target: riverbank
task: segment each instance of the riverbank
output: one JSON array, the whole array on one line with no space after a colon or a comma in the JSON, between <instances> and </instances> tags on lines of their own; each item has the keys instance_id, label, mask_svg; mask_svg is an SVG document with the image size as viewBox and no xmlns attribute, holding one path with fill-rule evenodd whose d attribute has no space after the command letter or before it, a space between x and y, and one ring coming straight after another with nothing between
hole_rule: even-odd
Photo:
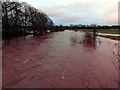
<instances>
[{"instance_id":1,"label":"riverbank","mask_svg":"<svg viewBox=\"0 0 120 90\"><path fill-rule=\"evenodd\" d=\"M116 40L120 40L120 34L119 29L98 29L96 35L102 37L111 39ZM85 30L80 30L84 32L88 32L92 33L92 29L83 29Z\"/></svg>"},{"instance_id":2,"label":"riverbank","mask_svg":"<svg viewBox=\"0 0 120 90\"><path fill-rule=\"evenodd\" d=\"M120 36L118 35L119 36L114 35L116 36L112 35L107 35L101 34L97 34L97 36L98 36L111 39L116 40L120 40Z\"/></svg>"}]
</instances>

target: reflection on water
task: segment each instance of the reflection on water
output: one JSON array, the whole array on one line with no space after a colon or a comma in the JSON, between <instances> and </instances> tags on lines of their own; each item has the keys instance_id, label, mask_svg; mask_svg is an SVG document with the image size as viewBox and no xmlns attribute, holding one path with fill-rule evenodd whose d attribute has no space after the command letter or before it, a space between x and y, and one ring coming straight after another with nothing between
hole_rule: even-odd
<instances>
[{"instance_id":1,"label":"reflection on water","mask_svg":"<svg viewBox=\"0 0 120 90\"><path fill-rule=\"evenodd\" d=\"M96 49L97 48L97 44L99 44L100 46L101 42L98 38L97 40L97 36L95 35L90 34L92 33L85 33L79 32L81 33L77 32L75 33L74 31L74 33L71 37L71 40L73 44L77 43L78 44L82 44L83 46Z\"/></svg>"},{"instance_id":2,"label":"reflection on water","mask_svg":"<svg viewBox=\"0 0 120 90\"><path fill-rule=\"evenodd\" d=\"M93 36L89 33L85 33L83 41L84 42L84 46L89 47L96 48L96 42L97 44L96 40L96 36Z\"/></svg>"}]
</instances>

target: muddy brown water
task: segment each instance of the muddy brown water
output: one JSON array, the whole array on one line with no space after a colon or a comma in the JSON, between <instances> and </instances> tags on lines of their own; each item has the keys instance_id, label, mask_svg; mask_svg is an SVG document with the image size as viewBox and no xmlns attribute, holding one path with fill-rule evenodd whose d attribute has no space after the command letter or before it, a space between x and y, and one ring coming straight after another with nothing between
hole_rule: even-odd
<instances>
[{"instance_id":1,"label":"muddy brown water","mask_svg":"<svg viewBox=\"0 0 120 90\"><path fill-rule=\"evenodd\" d=\"M66 30L65 31L52 33L47 35L35 37L35 38L31 37L27 37L27 38L14 41L13 42L6 45L2 48L3 55L2 56L2 71L3 69L2 86L4 88L117 88L118 86L118 64L117 59L118 43L117 41L104 38L100 37L94 37L87 33L82 32L78 31L78 32Z\"/></svg>"}]
</instances>

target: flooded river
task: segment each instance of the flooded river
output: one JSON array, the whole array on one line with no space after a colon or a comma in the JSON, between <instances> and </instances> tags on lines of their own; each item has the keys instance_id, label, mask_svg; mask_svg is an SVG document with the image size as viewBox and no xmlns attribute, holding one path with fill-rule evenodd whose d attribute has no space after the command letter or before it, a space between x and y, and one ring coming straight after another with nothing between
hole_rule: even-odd
<instances>
[{"instance_id":1,"label":"flooded river","mask_svg":"<svg viewBox=\"0 0 120 90\"><path fill-rule=\"evenodd\" d=\"M78 31L74 31L64 30L66 31L52 33L42 36L35 37L27 36L29 37L23 39L15 40L8 44L3 47L3 61L2 59L3 69L3 88L104 88L117 88L118 86L118 69L117 60L118 42L114 40L104 38L100 37L94 37L88 33L86 33Z\"/></svg>"}]
</instances>

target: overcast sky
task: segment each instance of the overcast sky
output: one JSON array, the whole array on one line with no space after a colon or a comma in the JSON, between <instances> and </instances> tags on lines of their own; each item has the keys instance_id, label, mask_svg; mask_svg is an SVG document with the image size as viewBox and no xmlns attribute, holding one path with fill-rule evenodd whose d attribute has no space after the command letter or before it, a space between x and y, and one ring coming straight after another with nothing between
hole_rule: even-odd
<instances>
[{"instance_id":1,"label":"overcast sky","mask_svg":"<svg viewBox=\"0 0 120 90\"><path fill-rule=\"evenodd\" d=\"M118 24L118 4L119 0L18 0L21 2L26 2L35 7L41 10L47 14L54 22L54 23L58 25L62 24L66 25L73 24L104 24L112 25L113 24Z\"/></svg>"}]
</instances>

